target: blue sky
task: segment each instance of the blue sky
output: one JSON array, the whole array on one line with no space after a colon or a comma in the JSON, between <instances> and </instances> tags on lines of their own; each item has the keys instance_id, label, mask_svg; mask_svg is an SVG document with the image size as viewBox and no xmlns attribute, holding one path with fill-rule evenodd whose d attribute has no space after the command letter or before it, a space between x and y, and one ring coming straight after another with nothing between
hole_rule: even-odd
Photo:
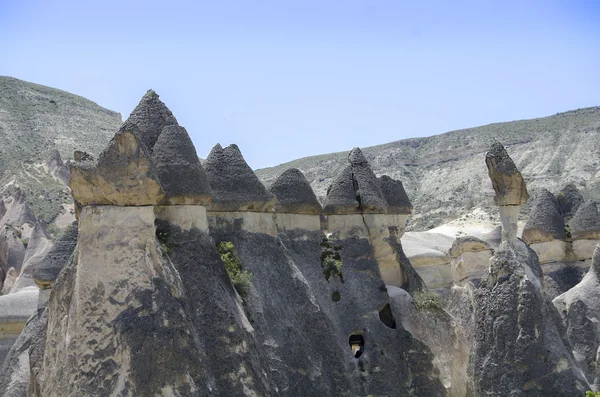
<instances>
[{"instance_id":1,"label":"blue sky","mask_svg":"<svg viewBox=\"0 0 600 397\"><path fill-rule=\"evenodd\" d=\"M600 0L533 1L377 1L373 0L233 1L57 1L0 0L0 73L79 94L127 116L148 88L154 88L192 137L199 155L205 158L214 144L237 143L252 168L271 166L300 157L380 144L415 136L426 136L495 122L544 116L577 108L600 105Z\"/></svg>"}]
</instances>

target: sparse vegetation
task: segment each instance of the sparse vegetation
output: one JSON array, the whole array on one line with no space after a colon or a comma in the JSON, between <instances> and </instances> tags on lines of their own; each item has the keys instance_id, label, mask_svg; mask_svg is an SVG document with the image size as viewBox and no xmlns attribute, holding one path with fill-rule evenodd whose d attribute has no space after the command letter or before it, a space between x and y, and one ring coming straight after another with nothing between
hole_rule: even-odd
<instances>
[{"instance_id":1,"label":"sparse vegetation","mask_svg":"<svg viewBox=\"0 0 600 397\"><path fill-rule=\"evenodd\" d=\"M167 256L170 252L170 248L168 244L168 235L166 232L158 231L157 230L156 235L156 236L161 245L162 250Z\"/></svg>"},{"instance_id":2,"label":"sparse vegetation","mask_svg":"<svg viewBox=\"0 0 600 397\"><path fill-rule=\"evenodd\" d=\"M436 294L430 291L420 291L413 294L413 302L415 306L418 310L443 310L442 303L440 297Z\"/></svg>"},{"instance_id":3,"label":"sparse vegetation","mask_svg":"<svg viewBox=\"0 0 600 397\"><path fill-rule=\"evenodd\" d=\"M232 242L223 241L218 244L217 248L220 254L222 261L233 284L237 291L242 297L246 296L252 281L252 274L246 270L242 270L241 262L234 246Z\"/></svg>"},{"instance_id":4,"label":"sparse vegetation","mask_svg":"<svg viewBox=\"0 0 600 397\"><path fill-rule=\"evenodd\" d=\"M585 397L600 397L600 392L598 392L588 391L590 390L586 391Z\"/></svg>"},{"instance_id":5,"label":"sparse vegetation","mask_svg":"<svg viewBox=\"0 0 600 397\"><path fill-rule=\"evenodd\" d=\"M328 282L332 276L337 276L343 284L344 280L342 270L342 264L341 255L339 251L342 249L341 245L332 245L328 239L329 238L324 238L320 244L322 249L321 258L321 264L323 269L323 273L325 277Z\"/></svg>"}]
</instances>

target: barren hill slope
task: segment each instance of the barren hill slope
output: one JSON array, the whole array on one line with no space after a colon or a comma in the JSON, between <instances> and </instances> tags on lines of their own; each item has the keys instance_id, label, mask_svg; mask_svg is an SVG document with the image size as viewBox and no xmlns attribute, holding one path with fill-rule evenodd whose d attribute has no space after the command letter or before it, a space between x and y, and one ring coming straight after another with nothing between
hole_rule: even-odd
<instances>
[{"instance_id":1,"label":"barren hill slope","mask_svg":"<svg viewBox=\"0 0 600 397\"><path fill-rule=\"evenodd\" d=\"M58 150L63 160L71 159L75 149L97 154L107 143L121 123L121 115L113 111L102 108L95 103L82 97L56 89L23 81L9 77L0 76L0 192L9 192L12 187L19 186L24 190L36 215L47 222L52 221L57 215L63 203L70 204L71 200L66 186L53 176L45 163L47 158L54 150Z\"/></svg>"},{"instance_id":2,"label":"barren hill slope","mask_svg":"<svg viewBox=\"0 0 600 397\"><path fill-rule=\"evenodd\" d=\"M542 118L500 123L450 132L435 136L402 140L362 149L377 176L384 174L402 180L415 207L410 227L414 230L424 230L467 214L474 208L479 207L487 211L492 191L484 165L484 154L494 140L502 142L525 177L529 189L533 192L543 187L555 192L564 184L572 182L581 190L584 196L599 197L600 145L600 106L565 112ZM280 173L294 166L303 171L319 198L323 198L332 179L346 163L347 151L303 158L271 168L257 170L257 175L269 186Z\"/></svg>"}]
</instances>

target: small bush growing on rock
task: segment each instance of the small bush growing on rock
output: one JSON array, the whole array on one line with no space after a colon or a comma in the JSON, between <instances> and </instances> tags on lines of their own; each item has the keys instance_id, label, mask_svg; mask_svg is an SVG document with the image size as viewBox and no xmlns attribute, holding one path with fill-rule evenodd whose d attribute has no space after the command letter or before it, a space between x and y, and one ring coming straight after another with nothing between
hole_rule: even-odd
<instances>
[{"instance_id":1,"label":"small bush growing on rock","mask_svg":"<svg viewBox=\"0 0 600 397\"><path fill-rule=\"evenodd\" d=\"M600 397L600 392L593 393L595 392L591 391L587 390L589 391L586 391L585 397Z\"/></svg>"},{"instance_id":2,"label":"small bush growing on rock","mask_svg":"<svg viewBox=\"0 0 600 397\"><path fill-rule=\"evenodd\" d=\"M223 241L218 244L217 248L219 252L228 274L232 282L238 293L242 296L246 296L252 280L252 274L246 270L242 270L241 262L234 246L232 242Z\"/></svg>"},{"instance_id":3,"label":"small bush growing on rock","mask_svg":"<svg viewBox=\"0 0 600 397\"><path fill-rule=\"evenodd\" d=\"M419 310L427 309L432 310L443 310L442 303L440 297L436 294L432 292L428 291L418 291L413 296L413 302L416 308Z\"/></svg>"},{"instance_id":4,"label":"small bush growing on rock","mask_svg":"<svg viewBox=\"0 0 600 397\"><path fill-rule=\"evenodd\" d=\"M320 245L322 249L321 258L321 262L323 270L323 273L327 281L333 276L338 276L343 283L344 281L342 270L342 263L341 256L339 252L342 247L339 245L332 246L328 239L324 238Z\"/></svg>"}]
</instances>

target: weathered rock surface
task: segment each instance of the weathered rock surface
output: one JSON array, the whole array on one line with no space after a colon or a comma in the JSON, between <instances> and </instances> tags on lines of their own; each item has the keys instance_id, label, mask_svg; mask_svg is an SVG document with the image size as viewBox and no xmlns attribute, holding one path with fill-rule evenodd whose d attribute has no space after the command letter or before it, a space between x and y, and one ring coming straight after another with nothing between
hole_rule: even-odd
<instances>
[{"instance_id":1,"label":"weathered rock surface","mask_svg":"<svg viewBox=\"0 0 600 397\"><path fill-rule=\"evenodd\" d=\"M382 193L388 204L388 212L390 213L411 215L413 207L401 181L393 179L386 175L384 175L378 178Z\"/></svg>"},{"instance_id":2,"label":"weathered rock surface","mask_svg":"<svg viewBox=\"0 0 600 397\"><path fill-rule=\"evenodd\" d=\"M583 203L584 199L582 195L577 188L573 183L568 183L560 189L556 195L556 197L559 203L562 215L566 223L572 218L581 204Z\"/></svg>"},{"instance_id":3,"label":"weathered rock surface","mask_svg":"<svg viewBox=\"0 0 600 397\"><path fill-rule=\"evenodd\" d=\"M33 268L32 277L40 289L51 288L63 267L68 263L69 259L73 253L77 244L78 230L78 224L75 222L67 228L41 261Z\"/></svg>"},{"instance_id":4,"label":"weathered rock surface","mask_svg":"<svg viewBox=\"0 0 600 397\"><path fill-rule=\"evenodd\" d=\"M64 163L60 154L59 150L52 150L46 159L45 164L52 176L62 183L68 186L69 178L69 166Z\"/></svg>"},{"instance_id":5,"label":"weathered rock surface","mask_svg":"<svg viewBox=\"0 0 600 397\"><path fill-rule=\"evenodd\" d=\"M565 225L562 217L560 204L554 195L546 189L542 189L536 193L533 203L533 207L523 231L522 238L527 244L540 243L555 240L566 240L565 229Z\"/></svg>"},{"instance_id":6,"label":"weathered rock surface","mask_svg":"<svg viewBox=\"0 0 600 397\"><path fill-rule=\"evenodd\" d=\"M600 386L600 379L597 367L599 357L600 339L600 299L600 248L596 248L593 259L593 264L581 282L552 301L563 319L576 362L582 370L590 384L594 385L596 389Z\"/></svg>"},{"instance_id":7,"label":"weathered rock surface","mask_svg":"<svg viewBox=\"0 0 600 397\"><path fill-rule=\"evenodd\" d=\"M496 193L494 201L497 206L507 206L511 205L518 206L525 204L529 197L526 186L521 174L503 146L499 142L495 142L488 151L485 158L489 176L492 182L493 187Z\"/></svg>"},{"instance_id":8,"label":"weathered rock surface","mask_svg":"<svg viewBox=\"0 0 600 397\"><path fill-rule=\"evenodd\" d=\"M598 212L597 203L595 202L587 202L580 205L574 216L569 223L572 238L576 240L581 239L591 239L596 240L600 239L600 216Z\"/></svg>"},{"instance_id":9,"label":"weathered rock surface","mask_svg":"<svg viewBox=\"0 0 600 397\"><path fill-rule=\"evenodd\" d=\"M200 205L206 206L212 201L212 191L205 172L200 162L193 144L185 128L177 125L172 125L164 127L153 148L152 159L156 167L156 173L166 194L168 203L173 204Z\"/></svg>"},{"instance_id":10,"label":"weathered rock surface","mask_svg":"<svg viewBox=\"0 0 600 397\"><path fill-rule=\"evenodd\" d=\"M100 155L97 161L90 161L83 158L71 166L70 179L70 184L74 200L81 205L106 205L129 206L157 205L163 201L165 193L159 181L156 169L145 146L140 142L139 132L135 132L135 125L125 123L122 129L113 137L108 146Z\"/></svg>"},{"instance_id":11,"label":"weathered rock surface","mask_svg":"<svg viewBox=\"0 0 600 397\"><path fill-rule=\"evenodd\" d=\"M475 331L474 376L477 394L495 396L547 396L569 396L582 395L589 386L576 365L557 313L550 302L546 300L541 290L541 269L535 253L520 241L517 246L505 241L496 251L490 262L490 275L480 285L475 292L477 303L475 311L476 327Z\"/></svg>"},{"instance_id":12,"label":"weathered rock surface","mask_svg":"<svg viewBox=\"0 0 600 397\"><path fill-rule=\"evenodd\" d=\"M328 189L324 205L324 212L328 214L382 213L386 213L388 208L387 202L377 178L371 169L366 159L359 148L354 148L348 156L348 161L350 165L343 169Z\"/></svg>"},{"instance_id":13,"label":"weathered rock surface","mask_svg":"<svg viewBox=\"0 0 600 397\"><path fill-rule=\"evenodd\" d=\"M287 170L280 175L270 187L270 192L276 196L277 200L275 207L276 212L300 214L320 214L322 210L321 206L303 173L297 169L293 168Z\"/></svg>"},{"instance_id":14,"label":"weathered rock surface","mask_svg":"<svg viewBox=\"0 0 600 397\"><path fill-rule=\"evenodd\" d=\"M493 254L493 249L488 243L476 237L470 236L464 236L456 239L453 243L448 253L450 257L450 265L453 283L461 284L467 281L478 281L482 278L487 275L489 261Z\"/></svg>"},{"instance_id":15,"label":"weathered rock surface","mask_svg":"<svg viewBox=\"0 0 600 397\"><path fill-rule=\"evenodd\" d=\"M158 94L152 90L148 90L124 124L125 129L135 132L143 143L148 151L148 153L152 153L155 144L164 127L179 124L172 113L160 99Z\"/></svg>"},{"instance_id":16,"label":"weathered rock surface","mask_svg":"<svg viewBox=\"0 0 600 397\"><path fill-rule=\"evenodd\" d=\"M209 206L210 211L250 211L267 212L272 210L275 204L275 196L269 193L245 161L237 145L232 144L223 149L218 143L211 151L206 161L205 170L211 187L213 191L213 203Z\"/></svg>"},{"instance_id":17,"label":"weathered rock surface","mask_svg":"<svg viewBox=\"0 0 600 397\"><path fill-rule=\"evenodd\" d=\"M35 287L36 285L33 279L33 271L43 260L52 247L53 245L50 234L45 226L42 222L38 222L31 234L26 250L22 268L16 281L10 292L11 294L22 290L29 287Z\"/></svg>"}]
</instances>

